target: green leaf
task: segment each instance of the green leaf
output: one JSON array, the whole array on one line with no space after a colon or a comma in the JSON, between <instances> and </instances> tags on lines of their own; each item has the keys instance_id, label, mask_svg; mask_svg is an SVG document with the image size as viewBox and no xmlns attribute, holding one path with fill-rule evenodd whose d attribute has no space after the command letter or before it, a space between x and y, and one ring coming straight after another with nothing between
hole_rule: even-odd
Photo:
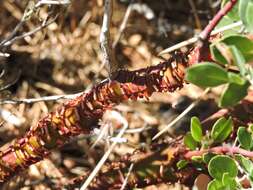
<instances>
[{"instance_id":1,"label":"green leaf","mask_svg":"<svg viewBox=\"0 0 253 190\"><path fill-rule=\"evenodd\" d=\"M232 54L234 58L234 62L236 66L237 65L239 69L242 76L244 76L246 73L246 69L245 67L246 61L243 55L239 49L238 51L238 48L236 46L232 45L233 46L229 46Z\"/></svg>"},{"instance_id":2,"label":"green leaf","mask_svg":"<svg viewBox=\"0 0 253 190\"><path fill-rule=\"evenodd\" d=\"M191 120L191 134L195 141L200 142L201 142L202 138L203 137L201 124L198 118L196 117L192 117Z\"/></svg>"},{"instance_id":3,"label":"green leaf","mask_svg":"<svg viewBox=\"0 0 253 190\"><path fill-rule=\"evenodd\" d=\"M245 81L239 74L231 73L233 72L228 72L229 83L234 83L239 85L243 85L245 82Z\"/></svg>"},{"instance_id":4,"label":"green leaf","mask_svg":"<svg viewBox=\"0 0 253 190\"><path fill-rule=\"evenodd\" d=\"M234 178L230 177L229 174L230 173L224 173L222 178L222 182L225 187L230 190L236 190L237 184Z\"/></svg>"},{"instance_id":5,"label":"green leaf","mask_svg":"<svg viewBox=\"0 0 253 190\"><path fill-rule=\"evenodd\" d=\"M247 22L246 13L247 8L248 4L251 0L240 0L239 3L239 8L238 6L239 12L240 19L244 22L242 23L246 23Z\"/></svg>"},{"instance_id":6,"label":"green leaf","mask_svg":"<svg viewBox=\"0 0 253 190\"><path fill-rule=\"evenodd\" d=\"M228 173L229 177L234 178L237 176L238 172L237 166L235 161L231 158L227 156L222 155L218 155L211 159L208 165L208 170L210 175L214 178L218 180L222 180L223 176L223 174Z\"/></svg>"},{"instance_id":7,"label":"green leaf","mask_svg":"<svg viewBox=\"0 0 253 190\"><path fill-rule=\"evenodd\" d=\"M235 105L247 95L248 88L250 85L248 81L245 81L244 85L240 85L233 83L228 84L223 93L220 99L219 104L220 107L226 107L233 106Z\"/></svg>"},{"instance_id":8,"label":"green leaf","mask_svg":"<svg viewBox=\"0 0 253 190\"><path fill-rule=\"evenodd\" d=\"M186 76L186 80L196 85L203 87L214 87L219 85L224 84L228 82L228 76L226 70L214 63L206 62L205 62L191 66L188 70L187 68Z\"/></svg>"},{"instance_id":9,"label":"green leaf","mask_svg":"<svg viewBox=\"0 0 253 190\"><path fill-rule=\"evenodd\" d=\"M246 26L248 21L247 20L246 14L247 8L248 5L250 1L253 1L251 0L240 0L239 3L239 8L238 6L239 12L239 14L240 18L245 26Z\"/></svg>"},{"instance_id":10,"label":"green leaf","mask_svg":"<svg viewBox=\"0 0 253 190\"><path fill-rule=\"evenodd\" d=\"M210 49L213 59L220 63L225 64L229 63L228 62L218 49L217 46L218 43L224 44L227 46L235 46L241 52L243 56L246 61L247 62L253 59L253 41L248 38L245 36L237 34L232 34L234 35L228 35L222 38L222 39L211 44Z\"/></svg>"},{"instance_id":11,"label":"green leaf","mask_svg":"<svg viewBox=\"0 0 253 190\"><path fill-rule=\"evenodd\" d=\"M248 174L248 178L250 181L252 187L253 184L253 165L252 161L247 158L246 158L243 156L238 154L234 156L236 157L235 158L245 173Z\"/></svg>"},{"instance_id":12,"label":"green leaf","mask_svg":"<svg viewBox=\"0 0 253 190\"><path fill-rule=\"evenodd\" d=\"M207 165L211 159L215 156L217 155L213 153L205 153L202 157L203 160Z\"/></svg>"},{"instance_id":13,"label":"green leaf","mask_svg":"<svg viewBox=\"0 0 253 190\"><path fill-rule=\"evenodd\" d=\"M188 163L188 161L184 160L179 160L181 161L177 162L177 167L179 170L185 167Z\"/></svg>"},{"instance_id":14,"label":"green leaf","mask_svg":"<svg viewBox=\"0 0 253 190\"><path fill-rule=\"evenodd\" d=\"M253 8L253 3L251 2L250 2L247 7L246 13L246 17L247 21L248 22L244 23L248 32L253 33L253 18L252 14Z\"/></svg>"},{"instance_id":15,"label":"green leaf","mask_svg":"<svg viewBox=\"0 0 253 190\"><path fill-rule=\"evenodd\" d=\"M238 3L231 9L233 10L230 10L227 14L228 17L235 21L239 21L240 19L239 12L238 8L239 9ZM223 7L231 0L223 0L221 6L222 7Z\"/></svg>"},{"instance_id":16,"label":"green leaf","mask_svg":"<svg viewBox=\"0 0 253 190\"><path fill-rule=\"evenodd\" d=\"M253 170L253 165L252 161L247 158L244 157L244 156L237 154L235 157L238 162L242 168L247 174L251 174Z\"/></svg>"},{"instance_id":17,"label":"green leaf","mask_svg":"<svg viewBox=\"0 0 253 190\"><path fill-rule=\"evenodd\" d=\"M210 45L210 49L212 58L217 62L221 64L227 64L229 63L228 60L232 60L232 55L230 51L228 46L224 43L220 41L216 42L215 42Z\"/></svg>"},{"instance_id":18,"label":"green leaf","mask_svg":"<svg viewBox=\"0 0 253 190\"><path fill-rule=\"evenodd\" d=\"M192 150L195 150L198 146L198 142L195 141L192 136L190 132L188 132L184 137L184 144L189 148Z\"/></svg>"},{"instance_id":19,"label":"green leaf","mask_svg":"<svg viewBox=\"0 0 253 190\"><path fill-rule=\"evenodd\" d=\"M233 45L237 47L237 49L239 49L247 61L251 60L253 56L253 41L246 37L247 36L239 35L232 35L224 37L221 41L229 46Z\"/></svg>"},{"instance_id":20,"label":"green leaf","mask_svg":"<svg viewBox=\"0 0 253 190\"><path fill-rule=\"evenodd\" d=\"M222 181L220 181L215 179L210 182L208 184L207 190L223 190L224 186L223 187Z\"/></svg>"},{"instance_id":21,"label":"green leaf","mask_svg":"<svg viewBox=\"0 0 253 190\"><path fill-rule=\"evenodd\" d=\"M232 120L230 117L228 120L223 117L221 118L215 122L215 123L212 128L211 134L211 138L217 143L223 142L230 134L232 130Z\"/></svg>"},{"instance_id":22,"label":"green leaf","mask_svg":"<svg viewBox=\"0 0 253 190\"><path fill-rule=\"evenodd\" d=\"M245 150L250 150L253 144L253 141L250 133L249 133L245 127L239 127L238 132L237 130L237 134L238 140L242 148L247 149Z\"/></svg>"},{"instance_id":23,"label":"green leaf","mask_svg":"<svg viewBox=\"0 0 253 190\"><path fill-rule=\"evenodd\" d=\"M253 132L253 124L251 124L250 123L249 128L252 134Z\"/></svg>"},{"instance_id":24,"label":"green leaf","mask_svg":"<svg viewBox=\"0 0 253 190\"><path fill-rule=\"evenodd\" d=\"M253 18L252 14L253 8L253 3L251 0L247 5L245 15L243 22L246 27L247 31L251 33L253 33Z\"/></svg>"}]
</instances>

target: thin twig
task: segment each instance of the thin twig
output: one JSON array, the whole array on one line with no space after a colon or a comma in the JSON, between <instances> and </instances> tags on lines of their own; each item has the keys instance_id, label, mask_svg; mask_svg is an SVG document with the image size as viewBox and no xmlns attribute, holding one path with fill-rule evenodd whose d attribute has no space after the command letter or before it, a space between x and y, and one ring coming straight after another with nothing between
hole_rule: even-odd
<instances>
[{"instance_id":1,"label":"thin twig","mask_svg":"<svg viewBox=\"0 0 253 190\"><path fill-rule=\"evenodd\" d=\"M76 98L76 97L81 95L84 92L80 92L80 93L66 95L62 95L46 96L38 98L32 98L16 99L18 100L12 99L6 99L0 100L0 105L7 104L24 104L22 103L28 104L44 101L56 101L62 99L71 99Z\"/></svg>"},{"instance_id":2,"label":"thin twig","mask_svg":"<svg viewBox=\"0 0 253 190\"><path fill-rule=\"evenodd\" d=\"M4 46L7 42L11 40L17 33L20 28L24 25L25 21L23 20L21 20L16 26L9 36L1 42L0 43L0 47Z\"/></svg>"},{"instance_id":3,"label":"thin twig","mask_svg":"<svg viewBox=\"0 0 253 190\"><path fill-rule=\"evenodd\" d=\"M81 190L86 190L89 185L101 168L102 166L105 162L117 144L119 142L115 141L114 141L109 148L105 153L104 155L98 163L97 165L86 180L80 189ZM128 127L128 126L127 122L123 122L123 126L121 130L117 136L115 137L117 138L121 138L124 134Z\"/></svg>"},{"instance_id":4,"label":"thin twig","mask_svg":"<svg viewBox=\"0 0 253 190\"><path fill-rule=\"evenodd\" d=\"M0 92L5 90L16 83L20 77L21 75L21 70L18 70L16 74L15 73L15 78L7 84L2 87L0 85ZM1 75L3 73L2 71Z\"/></svg>"},{"instance_id":5,"label":"thin twig","mask_svg":"<svg viewBox=\"0 0 253 190\"><path fill-rule=\"evenodd\" d=\"M60 0L56 1L52 0L42 0L37 2L36 5L32 0L28 2L28 3L22 18L13 31L8 37L1 42L0 43L0 47L5 47L11 45L14 41L30 36L35 33L41 30L49 25L54 22L57 18L59 14L56 15L51 21L47 22L43 22L42 25L29 32L16 36L16 35L20 28L24 25L26 21L30 19L32 16L38 9L39 8L44 5L65 5L70 4L70 1L68 0ZM1 52L0 56L4 55L5 56L7 55L2 53Z\"/></svg>"},{"instance_id":6,"label":"thin twig","mask_svg":"<svg viewBox=\"0 0 253 190\"><path fill-rule=\"evenodd\" d=\"M118 70L118 66L116 63L115 58L113 54L110 36L110 28L112 16L113 0L105 0L104 11L103 21L100 36L100 40L101 48L103 56L103 64L106 66L109 73L110 77L112 77L112 73L116 72Z\"/></svg>"},{"instance_id":7,"label":"thin twig","mask_svg":"<svg viewBox=\"0 0 253 190\"><path fill-rule=\"evenodd\" d=\"M198 98L197 96L197 99L193 102L179 115L163 129L155 135L152 139L153 140L157 139L159 137L175 124L180 120L187 114L198 104L202 97L208 93L210 89L211 88L207 88Z\"/></svg>"},{"instance_id":8,"label":"thin twig","mask_svg":"<svg viewBox=\"0 0 253 190\"><path fill-rule=\"evenodd\" d=\"M169 53L176 50L189 45L196 43L199 39L199 37L197 36L192 38L191 38L187 40L181 42L162 51L158 54L160 56L164 54ZM229 30L233 28L242 26L244 24L240 21L236 22L232 24L228 25L218 29L211 32L211 35L215 35L225 31Z\"/></svg>"},{"instance_id":9,"label":"thin twig","mask_svg":"<svg viewBox=\"0 0 253 190\"><path fill-rule=\"evenodd\" d=\"M123 33L126 27L128 20L133 9L133 7L134 3L133 5L134 0L132 0L128 6L128 7L124 16L122 23L121 23L119 31L116 37L112 47L115 48L117 45L122 36Z\"/></svg>"},{"instance_id":10,"label":"thin twig","mask_svg":"<svg viewBox=\"0 0 253 190\"><path fill-rule=\"evenodd\" d=\"M38 2L35 6L35 8L37 8L43 5L66 5L70 4L70 1L68 0L56 0L58 1L52 0L42 0Z\"/></svg>"},{"instance_id":11,"label":"thin twig","mask_svg":"<svg viewBox=\"0 0 253 190\"><path fill-rule=\"evenodd\" d=\"M201 24L198 14L196 7L193 1L194 0L188 0L189 3L192 9L193 13L195 19L196 27L201 30L202 26L201 28Z\"/></svg>"},{"instance_id":12,"label":"thin twig","mask_svg":"<svg viewBox=\"0 0 253 190\"><path fill-rule=\"evenodd\" d=\"M121 187L120 190L124 190L126 186L130 175L133 169L134 164L132 163L130 166L127 174Z\"/></svg>"},{"instance_id":13,"label":"thin twig","mask_svg":"<svg viewBox=\"0 0 253 190\"><path fill-rule=\"evenodd\" d=\"M58 18L59 14L57 14L51 21L47 22L44 23L31 31L25 33L18 36L16 36L6 41L1 45L3 46L8 46L12 44L17 40L24 38L28 36L30 36L41 30L51 24Z\"/></svg>"}]
</instances>

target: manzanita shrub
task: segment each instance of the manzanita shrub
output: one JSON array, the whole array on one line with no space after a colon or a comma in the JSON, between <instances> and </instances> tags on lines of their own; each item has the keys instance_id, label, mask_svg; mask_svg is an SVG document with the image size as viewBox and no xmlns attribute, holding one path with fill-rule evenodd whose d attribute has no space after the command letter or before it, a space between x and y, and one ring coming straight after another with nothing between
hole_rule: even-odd
<instances>
[{"instance_id":1,"label":"manzanita shrub","mask_svg":"<svg viewBox=\"0 0 253 190\"><path fill-rule=\"evenodd\" d=\"M117 71L112 80L106 80L95 86L88 92L64 104L57 110L45 116L21 138L16 140L0 153L0 183L6 182L18 172L41 160L50 153L53 148L59 147L72 137L83 133L90 134L94 125L102 116L106 110L125 100L135 100L139 98L147 98L155 92L172 92L183 87L185 81L189 82L204 88L211 88L223 85L224 90L219 100L219 106L223 108L231 108L240 102L247 94L253 83L253 70L251 64L253 60L253 0L223 0L221 9L200 36L204 46L198 46L188 55L179 54L176 59L172 58L166 62L147 68L134 71L123 70ZM192 117L190 131L182 138L172 139L170 143L153 144L148 155L144 150L140 150L131 155L127 155L118 162L105 165L106 169L102 169L88 189L120 189L122 182L122 172L126 177L130 164L135 164L127 183L129 188L142 187L163 182L170 183L180 182L191 188L195 177L201 173L208 174L212 179L208 185L208 190L232 190L248 188L253 188L253 138L253 126L250 122L242 126L236 124L234 116L228 113L228 117L220 117L212 126L210 130L205 129L198 117ZM243 22L243 27L228 31L208 39L213 28L220 21L218 28L237 21ZM82 182L90 174L81 178ZM202 55L204 49L206 56Z\"/></svg>"},{"instance_id":2,"label":"manzanita shrub","mask_svg":"<svg viewBox=\"0 0 253 190\"><path fill-rule=\"evenodd\" d=\"M219 99L219 106L226 108L234 106L246 96L253 83L253 71L252 67L253 55L253 43L252 39L253 27L253 0L240 0L235 6L221 21L218 27L241 20L243 24L243 28L231 30L223 33L221 38L214 38L209 47L211 55L211 59L192 66L186 71L186 80L194 84L204 88L210 88L222 85L224 89ZM191 162L195 164L201 170L207 166L208 173L213 178L208 185L208 190L222 190L226 189L233 190L245 188L245 178L250 184L251 190L253 186L253 162L251 161L253 154L253 125L245 126L241 126L238 128L234 128L232 119L223 117L217 120L210 131L203 131L203 127L197 117L192 117L190 132L185 135L184 140L184 144L196 153L191 156ZM185 167L189 164L189 160L180 160L178 163L178 169ZM230 0L224 0L221 5L223 6ZM198 152L205 154L198 154Z\"/></svg>"}]
</instances>

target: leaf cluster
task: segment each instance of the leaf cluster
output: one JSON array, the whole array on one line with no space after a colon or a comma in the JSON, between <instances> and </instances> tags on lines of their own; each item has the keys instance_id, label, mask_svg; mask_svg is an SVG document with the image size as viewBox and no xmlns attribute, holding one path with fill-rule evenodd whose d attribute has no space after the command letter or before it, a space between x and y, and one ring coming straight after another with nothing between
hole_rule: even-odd
<instances>
[{"instance_id":1,"label":"leaf cluster","mask_svg":"<svg viewBox=\"0 0 253 190\"><path fill-rule=\"evenodd\" d=\"M214 40L210 46L209 46L213 62L204 62L194 65L187 70L186 76L186 80L194 84L205 88L209 87L211 88L223 85L224 89L219 100L219 107L229 107L235 105L246 96L249 88L253 83L253 70L250 64L253 59L253 42L250 36L253 32L253 0L240 0L232 10L225 16L217 27L221 27L230 23L241 20L243 24L243 27L236 30L231 30L225 34L221 39ZM222 6L226 4L228 0L223 0Z\"/></svg>"}]
</instances>

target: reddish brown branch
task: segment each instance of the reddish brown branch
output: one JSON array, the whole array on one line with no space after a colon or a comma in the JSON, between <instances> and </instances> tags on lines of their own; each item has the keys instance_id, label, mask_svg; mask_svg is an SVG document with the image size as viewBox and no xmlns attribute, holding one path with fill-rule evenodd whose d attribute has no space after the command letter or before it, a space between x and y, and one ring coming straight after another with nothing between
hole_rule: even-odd
<instances>
[{"instance_id":1,"label":"reddish brown branch","mask_svg":"<svg viewBox=\"0 0 253 190\"><path fill-rule=\"evenodd\" d=\"M173 184L178 182L192 188L193 183L195 179L200 173L196 168L190 165L186 168L179 170L177 168L177 163L181 158L181 157L186 150L182 143L182 138L178 138L176 139L171 139L167 142L164 142L160 144L155 144L151 145L149 151L141 150L137 150L132 154L124 155L120 161L106 164L103 167L96 177L90 185L88 190L95 190L106 189L110 190L115 189L120 189L123 182L119 174L120 172L124 177L128 171L129 166L133 163L134 165L129 177L127 185L127 189L142 188L151 185L162 183ZM63 188L69 189L73 189L78 186L89 176L89 172L85 175L77 178L72 181L66 186Z\"/></svg>"},{"instance_id":2,"label":"reddish brown branch","mask_svg":"<svg viewBox=\"0 0 253 190\"><path fill-rule=\"evenodd\" d=\"M123 182L120 178L119 172L125 175L128 171L130 164L134 163L134 167L130 175L127 187L131 189L135 187L142 188L150 185L154 185L161 183L173 184L179 182L191 188L196 177L201 173L205 173L205 171L198 171L191 163L191 158L195 156L201 156L206 153L225 154L229 155L236 154L240 154L253 159L253 152L238 148L239 147L227 147L219 146L204 150L191 151L184 146L181 138L177 138L172 140L151 146L150 152L146 152L142 150L138 150L133 154L125 155L120 161L106 164L99 173L89 187L89 190L112 189L119 189ZM65 188L68 189L73 189L78 186L89 176L89 172L83 176L77 178L70 182ZM189 164L183 169L178 169L177 166L178 161L184 159L189 160Z\"/></svg>"},{"instance_id":3,"label":"reddish brown branch","mask_svg":"<svg viewBox=\"0 0 253 190\"><path fill-rule=\"evenodd\" d=\"M201 40L205 41L209 39L210 35L213 30L217 25L222 18L234 7L237 2L237 0L230 0L230 1L226 3L224 7L218 11L218 12L209 23L205 28L200 34L199 36Z\"/></svg>"},{"instance_id":4,"label":"reddish brown branch","mask_svg":"<svg viewBox=\"0 0 253 190\"><path fill-rule=\"evenodd\" d=\"M38 122L37 126L31 127L24 137L14 141L14 143L0 153L0 181L4 181L8 179L19 171L25 169L30 165L39 161L49 154L51 149L58 147L65 143L70 137L83 133L90 133L94 125L102 116L106 109L108 109L122 101L130 99L135 100L139 98L149 97L154 92L172 92L183 86L185 69L188 65L184 55L178 56L177 64L173 59L155 66L135 71L119 71L113 81L107 80L102 82L86 93L66 103L56 111L49 114L43 118Z\"/></svg>"},{"instance_id":5,"label":"reddish brown branch","mask_svg":"<svg viewBox=\"0 0 253 190\"><path fill-rule=\"evenodd\" d=\"M248 151L244 149L242 149L238 147L232 147L218 146L220 147L215 147L208 149L202 150L190 151L188 152L183 156L187 159L189 159L193 157L194 156L201 156L206 153L224 154L240 154L249 158L253 158L253 153L252 151Z\"/></svg>"},{"instance_id":6,"label":"reddish brown branch","mask_svg":"<svg viewBox=\"0 0 253 190\"><path fill-rule=\"evenodd\" d=\"M209 55L209 53L207 53L209 48L208 45L209 45L209 41L208 41L211 34L211 33L218 24L223 17L230 11L231 11L237 2L237 0L231 0L225 4L223 8L222 7L209 23L205 28L199 35L200 42L198 45L199 50L198 51L199 55L195 55L197 62L200 62L208 59Z\"/></svg>"}]
</instances>

